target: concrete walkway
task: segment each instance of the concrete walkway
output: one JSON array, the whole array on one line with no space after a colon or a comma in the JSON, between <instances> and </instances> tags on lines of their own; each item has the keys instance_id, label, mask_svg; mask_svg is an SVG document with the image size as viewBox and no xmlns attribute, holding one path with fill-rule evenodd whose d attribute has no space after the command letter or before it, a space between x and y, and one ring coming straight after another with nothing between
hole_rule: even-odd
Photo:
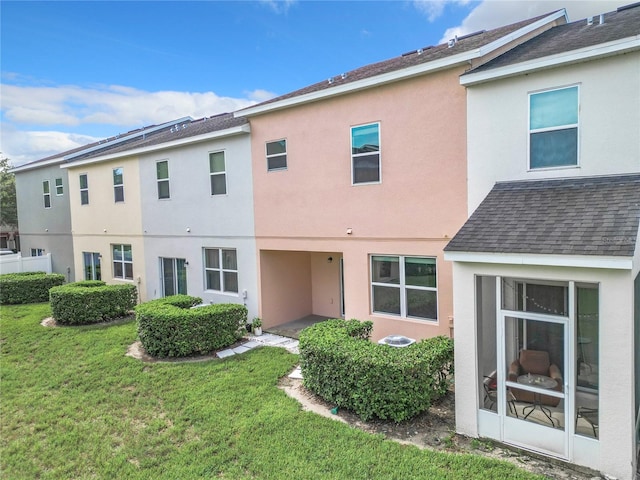
<instances>
[{"instance_id":1,"label":"concrete walkway","mask_svg":"<svg viewBox=\"0 0 640 480\"><path fill-rule=\"evenodd\" d=\"M261 346L268 346L286 348L290 353L299 354L298 345L298 340L270 333L265 333L265 334L258 336L249 334L243 338L249 341L236 347L217 352L217 356L220 358L224 358L243 353Z\"/></svg>"}]
</instances>

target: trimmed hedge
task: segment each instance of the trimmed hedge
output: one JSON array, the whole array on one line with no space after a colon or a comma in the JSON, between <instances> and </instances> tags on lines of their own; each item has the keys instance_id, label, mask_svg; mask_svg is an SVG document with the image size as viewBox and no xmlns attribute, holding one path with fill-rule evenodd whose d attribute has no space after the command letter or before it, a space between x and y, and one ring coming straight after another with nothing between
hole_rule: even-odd
<instances>
[{"instance_id":1,"label":"trimmed hedge","mask_svg":"<svg viewBox=\"0 0 640 480\"><path fill-rule=\"evenodd\" d=\"M138 325L138 336L146 352L155 357L181 357L196 354L205 354L231 345L241 338L247 321L247 309L241 304L217 304L191 308L201 303L201 298L184 295L176 295L147 302L136 307L136 317Z\"/></svg>"},{"instance_id":2,"label":"trimmed hedge","mask_svg":"<svg viewBox=\"0 0 640 480\"><path fill-rule=\"evenodd\" d=\"M134 309L137 302L137 287L131 284L109 285L102 281L81 281L50 289L50 300L53 319L60 324L67 325L83 325L92 324L125 316Z\"/></svg>"},{"instance_id":3,"label":"trimmed hedge","mask_svg":"<svg viewBox=\"0 0 640 480\"><path fill-rule=\"evenodd\" d=\"M300 363L306 387L329 402L352 411L366 421L374 417L382 419L391 419L398 422L408 419L428 409L432 402L448 392L449 382L448 376L453 374L453 340L442 336L426 339L403 348L375 344L369 341L373 322L367 321L333 319L316 324L303 330L300 335Z\"/></svg>"},{"instance_id":4,"label":"trimmed hedge","mask_svg":"<svg viewBox=\"0 0 640 480\"><path fill-rule=\"evenodd\" d=\"M64 284L65 280L65 276L61 274L47 274L44 272L24 272L22 273L13 273L0 275L0 304L20 304L49 302L49 288Z\"/></svg>"}]
</instances>

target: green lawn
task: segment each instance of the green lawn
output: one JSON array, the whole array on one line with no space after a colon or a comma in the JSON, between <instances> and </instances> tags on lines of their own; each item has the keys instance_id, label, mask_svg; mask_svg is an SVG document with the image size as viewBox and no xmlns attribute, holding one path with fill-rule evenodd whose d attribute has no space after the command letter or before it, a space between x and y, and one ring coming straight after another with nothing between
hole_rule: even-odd
<instances>
[{"instance_id":1,"label":"green lawn","mask_svg":"<svg viewBox=\"0 0 640 480\"><path fill-rule=\"evenodd\" d=\"M437 453L399 444L301 410L299 404L276 387L277 380L293 367L298 357L278 348L261 348L223 361L218 360L201 363L146 364L123 355L137 334L133 322L111 326L44 328L39 322L50 313L48 304L4 307L0 308L1 373L0 396L0 476L4 479L91 479L194 479L198 478L369 479L416 479L524 479L537 478L508 464L474 456Z\"/></svg>"}]
</instances>

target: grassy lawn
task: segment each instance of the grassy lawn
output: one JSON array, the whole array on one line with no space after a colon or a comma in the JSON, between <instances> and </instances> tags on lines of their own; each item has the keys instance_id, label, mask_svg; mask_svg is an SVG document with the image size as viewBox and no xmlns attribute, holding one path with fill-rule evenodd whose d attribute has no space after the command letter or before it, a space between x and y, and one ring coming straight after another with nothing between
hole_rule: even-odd
<instances>
[{"instance_id":1,"label":"grassy lawn","mask_svg":"<svg viewBox=\"0 0 640 480\"><path fill-rule=\"evenodd\" d=\"M110 326L46 328L39 324L50 312L48 304L24 306L8 306L0 308L1 374L0 405L0 476L5 479L68 479L101 478L136 479L254 478L265 479L416 479L526 479L537 478L508 464L474 456L437 453L395 443L301 410L299 404L276 387L277 381L295 365L297 357L280 348L262 348L227 359L200 363L146 364L123 355L136 337L134 322Z\"/></svg>"}]
</instances>

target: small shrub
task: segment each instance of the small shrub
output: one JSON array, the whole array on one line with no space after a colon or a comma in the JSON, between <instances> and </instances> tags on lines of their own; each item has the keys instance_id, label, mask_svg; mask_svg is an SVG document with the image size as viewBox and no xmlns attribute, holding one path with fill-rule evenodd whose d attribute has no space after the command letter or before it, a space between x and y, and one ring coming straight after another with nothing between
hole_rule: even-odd
<instances>
[{"instance_id":1,"label":"small shrub","mask_svg":"<svg viewBox=\"0 0 640 480\"><path fill-rule=\"evenodd\" d=\"M183 295L176 295L140 304L136 308L136 316L138 327L138 336L146 352L155 357L181 357L196 354L204 354L231 345L241 338L247 322L247 309L241 304L217 304L191 308L203 302L200 298Z\"/></svg>"},{"instance_id":2,"label":"small shrub","mask_svg":"<svg viewBox=\"0 0 640 480\"><path fill-rule=\"evenodd\" d=\"M0 275L0 304L19 304L49 302L49 288L64 284L66 278L61 274L47 274L44 272L25 272Z\"/></svg>"},{"instance_id":3,"label":"small shrub","mask_svg":"<svg viewBox=\"0 0 640 480\"><path fill-rule=\"evenodd\" d=\"M353 411L365 420L377 417L381 419L391 419L398 422L408 419L429 408L432 402L446 393L449 385L448 376L453 373L453 340L442 336L423 340L407 347L397 348L372 343L368 340L373 323L354 320L329 320L303 330L300 335L300 361L305 386L329 402Z\"/></svg>"},{"instance_id":4,"label":"small shrub","mask_svg":"<svg viewBox=\"0 0 640 480\"><path fill-rule=\"evenodd\" d=\"M101 281L81 281L57 287L51 289L50 296L52 315L56 322L65 325L83 325L101 322L124 316L133 310L137 301L137 287L131 284L109 285Z\"/></svg>"}]
</instances>

